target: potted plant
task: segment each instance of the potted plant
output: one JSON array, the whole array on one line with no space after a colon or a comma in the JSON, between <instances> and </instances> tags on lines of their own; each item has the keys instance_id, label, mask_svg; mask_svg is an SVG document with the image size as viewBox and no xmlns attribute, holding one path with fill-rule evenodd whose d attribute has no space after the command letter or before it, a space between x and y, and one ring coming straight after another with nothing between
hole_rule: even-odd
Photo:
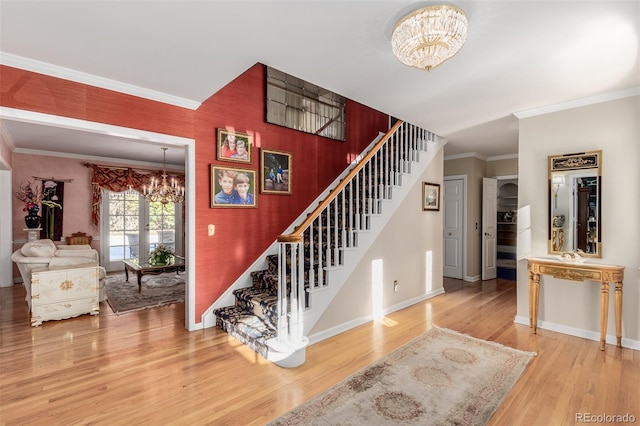
<instances>
[{"instance_id":1,"label":"potted plant","mask_svg":"<svg viewBox=\"0 0 640 426\"><path fill-rule=\"evenodd\" d=\"M168 265L173 264L175 260L175 256L173 252L168 248L162 244L158 244L154 250L150 252L149 257L149 265Z\"/></svg>"}]
</instances>

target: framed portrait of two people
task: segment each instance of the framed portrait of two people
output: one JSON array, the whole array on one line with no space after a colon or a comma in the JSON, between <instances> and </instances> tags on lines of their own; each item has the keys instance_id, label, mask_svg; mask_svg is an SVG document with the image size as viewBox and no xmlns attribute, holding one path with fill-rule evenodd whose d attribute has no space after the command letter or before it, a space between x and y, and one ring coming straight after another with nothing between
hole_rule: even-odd
<instances>
[{"instance_id":1,"label":"framed portrait of two people","mask_svg":"<svg viewBox=\"0 0 640 426\"><path fill-rule=\"evenodd\" d=\"M244 163L250 163L253 144L253 136L249 134L220 128L217 128L217 160L224 161L230 161Z\"/></svg>"},{"instance_id":2,"label":"framed portrait of two people","mask_svg":"<svg viewBox=\"0 0 640 426\"><path fill-rule=\"evenodd\" d=\"M257 206L256 201L256 174L255 170L223 167L216 165L211 165L211 207L227 207L240 208L247 207L251 208Z\"/></svg>"},{"instance_id":3,"label":"framed portrait of two people","mask_svg":"<svg viewBox=\"0 0 640 426\"><path fill-rule=\"evenodd\" d=\"M287 152L274 150L260 149L261 159L260 163L261 171L261 193L266 194L273 194L290 195L292 192L292 154Z\"/></svg>"}]
</instances>

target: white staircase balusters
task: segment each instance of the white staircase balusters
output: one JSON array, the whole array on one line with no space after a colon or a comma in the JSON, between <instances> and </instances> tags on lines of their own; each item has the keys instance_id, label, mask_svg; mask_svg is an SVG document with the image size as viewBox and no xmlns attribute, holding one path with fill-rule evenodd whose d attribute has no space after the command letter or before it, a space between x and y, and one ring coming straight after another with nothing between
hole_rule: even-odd
<instances>
[{"instance_id":1,"label":"white staircase balusters","mask_svg":"<svg viewBox=\"0 0 640 426\"><path fill-rule=\"evenodd\" d=\"M399 121L361 161L354 164L350 173L330 192L328 197L290 234L278 237L279 252L278 319L278 342L296 347L302 344L306 338L303 334L303 319L305 309L313 305L313 294L329 285L330 277L327 270L342 265L345 248L357 247L358 233L369 229L372 214L381 214L383 200L392 198L392 187L402 185L402 175L411 172L413 162L420 161L420 151L426 151L428 142L435 139L433 133Z\"/></svg>"}]
</instances>

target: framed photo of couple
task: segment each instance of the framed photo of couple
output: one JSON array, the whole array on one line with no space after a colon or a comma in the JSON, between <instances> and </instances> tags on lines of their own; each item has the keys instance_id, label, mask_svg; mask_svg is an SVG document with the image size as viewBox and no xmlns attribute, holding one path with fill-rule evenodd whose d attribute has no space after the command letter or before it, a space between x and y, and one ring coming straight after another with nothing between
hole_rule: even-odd
<instances>
[{"instance_id":1,"label":"framed photo of couple","mask_svg":"<svg viewBox=\"0 0 640 426\"><path fill-rule=\"evenodd\" d=\"M253 144L253 136L246 133L237 132L225 129L219 128L217 130L217 159L223 161L231 161L245 163L250 163Z\"/></svg>"},{"instance_id":2,"label":"framed photo of couple","mask_svg":"<svg viewBox=\"0 0 640 426\"><path fill-rule=\"evenodd\" d=\"M256 208L256 173L254 170L223 167L211 164L211 207L252 208Z\"/></svg>"},{"instance_id":3,"label":"framed photo of couple","mask_svg":"<svg viewBox=\"0 0 640 426\"><path fill-rule=\"evenodd\" d=\"M261 158L260 164L261 170L261 193L268 194L272 194L291 195L292 191L292 154L287 152L263 149L260 150Z\"/></svg>"}]
</instances>

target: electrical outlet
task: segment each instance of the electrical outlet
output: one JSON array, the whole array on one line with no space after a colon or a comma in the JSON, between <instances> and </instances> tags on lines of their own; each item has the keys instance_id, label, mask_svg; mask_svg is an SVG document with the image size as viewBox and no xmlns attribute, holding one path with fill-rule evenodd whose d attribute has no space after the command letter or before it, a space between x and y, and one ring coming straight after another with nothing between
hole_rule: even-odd
<instances>
[{"instance_id":1,"label":"electrical outlet","mask_svg":"<svg viewBox=\"0 0 640 426\"><path fill-rule=\"evenodd\" d=\"M398 281L396 280L394 280L394 292L397 292L398 290Z\"/></svg>"},{"instance_id":2,"label":"electrical outlet","mask_svg":"<svg viewBox=\"0 0 640 426\"><path fill-rule=\"evenodd\" d=\"M215 233L215 225L211 224L209 224L208 227L208 236L213 236Z\"/></svg>"}]
</instances>

